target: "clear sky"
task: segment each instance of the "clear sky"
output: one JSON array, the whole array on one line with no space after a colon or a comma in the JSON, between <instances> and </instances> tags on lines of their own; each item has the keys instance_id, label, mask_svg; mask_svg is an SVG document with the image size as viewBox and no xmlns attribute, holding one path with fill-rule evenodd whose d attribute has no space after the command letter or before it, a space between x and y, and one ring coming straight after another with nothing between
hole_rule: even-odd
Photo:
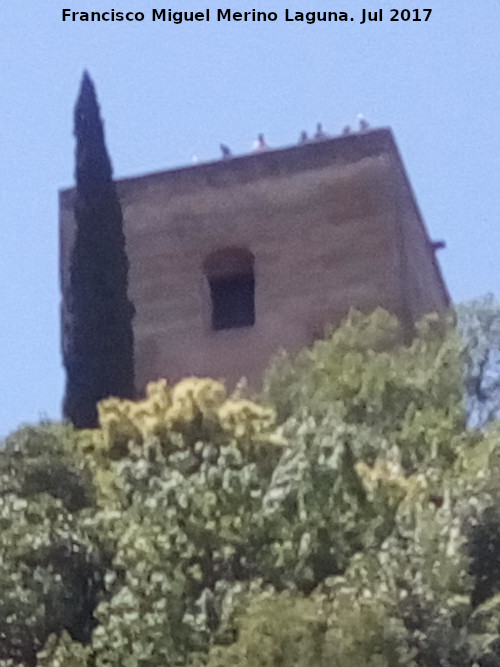
<instances>
[{"instance_id":1,"label":"clear sky","mask_svg":"<svg viewBox=\"0 0 500 667\"><path fill-rule=\"evenodd\" d=\"M152 0L112 1L29 0L23 3L3 2L0 11L1 100L0 105L1 186L0 267L0 437L24 422L59 417L63 385L59 333L58 237L58 189L73 185L74 159L72 112L83 68L88 69L95 83L105 124L107 143L117 178L190 163L193 153L201 160L217 158L221 140L236 153L248 151L257 133L263 131L272 147L296 143L301 129L312 131L318 120L333 135L362 112L372 125L392 127L432 238L447 240L447 249L438 254L452 297L458 302L489 292L498 294L500 234L500 149L498 116L500 107L500 0L431 0L427 2L343 0L275 0L241 3L189 2L170 6L174 10L211 10L211 22L175 24L151 21L151 8L163 8ZM143 11L144 22L62 22L62 8L78 11ZM291 11L346 11L355 21L311 24L285 21L285 8ZM277 11L276 22L216 22L216 9ZM391 8L432 8L428 22L390 22ZM383 21L360 24L362 8L373 11L383 8Z\"/></svg>"}]
</instances>

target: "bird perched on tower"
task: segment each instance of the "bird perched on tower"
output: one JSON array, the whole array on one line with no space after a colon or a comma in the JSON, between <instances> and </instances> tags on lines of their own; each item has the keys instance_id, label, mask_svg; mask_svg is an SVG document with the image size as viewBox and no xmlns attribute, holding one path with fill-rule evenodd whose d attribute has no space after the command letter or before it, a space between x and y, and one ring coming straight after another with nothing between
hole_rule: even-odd
<instances>
[{"instance_id":1,"label":"bird perched on tower","mask_svg":"<svg viewBox=\"0 0 500 667\"><path fill-rule=\"evenodd\" d=\"M320 141L328 138L329 136L328 134L323 131L322 123L317 123L316 130L314 137L315 141Z\"/></svg>"},{"instance_id":2,"label":"bird perched on tower","mask_svg":"<svg viewBox=\"0 0 500 667\"><path fill-rule=\"evenodd\" d=\"M270 147L267 144L263 134L259 133L256 140L253 145L253 150L256 151L261 151L266 150Z\"/></svg>"},{"instance_id":3,"label":"bird perched on tower","mask_svg":"<svg viewBox=\"0 0 500 667\"><path fill-rule=\"evenodd\" d=\"M222 159L228 159L233 156L232 155L230 148L226 145L222 143L221 142L220 146L222 153Z\"/></svg>"},{"instance_id":4,"label":"bird perched on tower","mask_svg":"<svg viewBox=\"0 0 500 667\"><path fill-rule=\"evenodd\" d=\"M309 141L308 136L306 131L302 131L300 135L298 143L301 145L306 143Z\"/></svg>"},{"instance_id":5,"label":"bird perched on tower","mask_svg":"<svg viewBox=\"0 0 500 667\"><path fill-rule=\"evenodd\" d=\"M361 132L365 131L369 129L369 124L364 117L360 112L357 116L359 123L359 131Z\"/></svg>"}]
</instances>

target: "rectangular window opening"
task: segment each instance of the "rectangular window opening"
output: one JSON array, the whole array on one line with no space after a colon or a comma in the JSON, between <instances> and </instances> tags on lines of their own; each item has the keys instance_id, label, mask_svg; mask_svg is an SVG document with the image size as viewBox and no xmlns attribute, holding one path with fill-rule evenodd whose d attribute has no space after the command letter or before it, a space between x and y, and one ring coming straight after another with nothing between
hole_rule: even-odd
<instances>
[{"instance_id":1,"label":"rectangular window opening","mask_svg":"<svg viewBox=\"0 0 500 667\"><path fill-rule=\"evenodd\" d=\"M209 280L212 303L212 329L217 330L253 326L255 322L255 281L253 272L227 276L213 277Z\"/></svg>"}]
</instances>

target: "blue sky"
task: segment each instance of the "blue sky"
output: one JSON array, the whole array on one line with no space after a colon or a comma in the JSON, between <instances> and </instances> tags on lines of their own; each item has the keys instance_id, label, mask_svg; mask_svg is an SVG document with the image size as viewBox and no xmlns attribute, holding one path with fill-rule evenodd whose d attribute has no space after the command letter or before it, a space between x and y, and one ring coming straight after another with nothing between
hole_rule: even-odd
<instances>
[{"instance_id":1,"label":"blue sky","mask_svg":"<svg viewBox=\"0 0 500 667\"><path fill-rule=\"evenodd\" d=\"M221 140L238 153L248 151L257 133L263 131L272 147L295 143L302 129L312 131L318 120L334 135L361 111L374 126L392 126L432 238L446 240L447 248L438 255L453 299L458 302L489 292L498 294L500 233L500 150L498 112L500 107L499 0L466 1L386 2L303 0L242 3L186 2L171 9L198 10L223 8L276 11L280 19L272 23L152 23L150 9L162 7L150 0L135 0L134 4L95 1L72 5L66 0L4 4L0 11L0 54L1 72L0 135L1 149L0 302L2 310L0 341L0 437L15 429L19 423L59 417L63 385L59 335L59 311L57 205L58 188L73 185L74 155L72 112L83 68L87 68L95 82L105 123L107 143L117 178L189 163L194 153L202 160L217 157ZM62 23L62 7L78 11L142 10L147 18L141 23ZM348 11L355 22L308 24L284 21L285 7L293 11ZM389 8L433 8L428 22L389 22ZM361 9L384 10L384 22L359 25Z\"/></svg>"}]
</instances>

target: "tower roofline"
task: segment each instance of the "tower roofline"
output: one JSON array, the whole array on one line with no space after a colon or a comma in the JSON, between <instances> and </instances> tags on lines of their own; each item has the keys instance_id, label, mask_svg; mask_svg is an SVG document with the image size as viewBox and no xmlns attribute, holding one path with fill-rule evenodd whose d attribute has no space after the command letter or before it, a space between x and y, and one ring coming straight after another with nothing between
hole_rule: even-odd
<instances>
[{"instance_id":1,"label":"tower roofline","mask_svg":"<svg viewBox=\"0 0 500 667\"><path fill-rule=\"evenodd\" d=\"M428 241L428 252L445 302L450 304L451 300L432 246L427 229L391 129L386 127L356 132L301 144L236 155L228 159L220 159L151 172L134 176L115 179L119 194L122 189L128 193L137 188L159 184L171 187L180 192L187 192L208 186L220 188L237 183L247 183L262 179L270 179L338 164L339 166L354 163L368 157L375 157L382 154L389 155L407 193L409 201L422 232ZM75 187L60 189L60 208L65 208L73 205Z\"/></svg>"},{"instance_id":2,"label":"tower roofline","mask_svg":"<svg viewBox=\"0 0 500 667\"><path fill-rule=\"evenodd\" d=\"M160 179L163 184L168 181L195 182L199 178L206 183L205 179L211 176L216 177L225 173L240 174L244 181L275 176L321 167L322 163L329 165L337 161L343 163L355 162L365 157L376 155L388 151L398 153L391 128L378 128L362 132L354 132L304 144L273 148L236 155L224 160L218 159L161 170L115 179L116 183L131 185L136 182L148 181L152 183ZM60 189L61 195L74 191L74 187Z\"/></svg>"}]
</instances>

